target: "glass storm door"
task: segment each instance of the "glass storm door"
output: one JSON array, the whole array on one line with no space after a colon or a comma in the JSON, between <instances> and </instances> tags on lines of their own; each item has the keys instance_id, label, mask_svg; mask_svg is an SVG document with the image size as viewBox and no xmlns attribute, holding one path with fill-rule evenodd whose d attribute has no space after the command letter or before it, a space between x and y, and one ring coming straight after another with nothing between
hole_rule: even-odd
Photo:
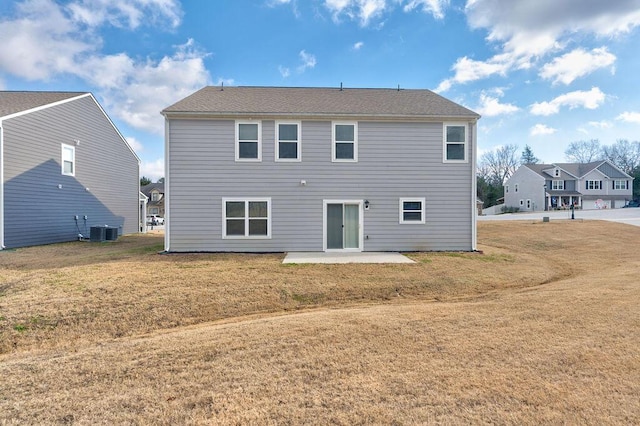
<instances>
[{"instance_id":1,"label":"glass storm door","mask_svg":"<svg viewBox=\"0 0 640 426\"><path fill-rule=\"evenodd\" d=\"M326 229L327 249L331 250L342 249L359 249L359 204L353 204L331 203L327 205L327 227Z\"/></svg>"}]
</instances>

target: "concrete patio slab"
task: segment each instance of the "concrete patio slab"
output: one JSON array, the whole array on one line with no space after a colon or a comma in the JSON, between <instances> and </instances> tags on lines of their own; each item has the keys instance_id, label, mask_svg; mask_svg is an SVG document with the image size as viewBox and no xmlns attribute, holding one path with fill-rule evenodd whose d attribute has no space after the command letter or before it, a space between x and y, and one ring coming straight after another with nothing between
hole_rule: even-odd
<instances>
[{"instance_id":1,"label":"concrete patio slab","mask_svg":"<svg viewBox=\"0 0 640 426\"><path fill-rule=\"evenodd\" d=\"M364 263L416 263L400 253L394 252L312 252L288 252L283 261L284 264L301 264L306 263L329 264Z\"/></svg>"}]
</instances>

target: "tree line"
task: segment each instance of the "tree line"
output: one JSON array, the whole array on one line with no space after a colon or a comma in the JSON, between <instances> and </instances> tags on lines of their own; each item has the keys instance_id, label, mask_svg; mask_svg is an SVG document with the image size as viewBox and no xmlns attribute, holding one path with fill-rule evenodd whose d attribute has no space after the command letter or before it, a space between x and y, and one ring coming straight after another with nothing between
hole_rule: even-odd
<instances>
[{"instance_id":1,"label":"tree line","mask_svg":"<svg viewBox=\"0 0 640 426\"><path fill-rule=\"evenodd\" d=\"M532 150L527 144L521 153L518 146L513 144L500 147L481 156L478 162L477 171L477 195L484 203L484 207L489 207L498 204L498 200L504 196L503 186L506 181L522 164L540 164L540 159L535 156ZM640 198L640 142L636 141L631 142L625 139L620 139L610 145L603 145L596 139L571 142L564 153L566 162L573 163L588 163L597 161L608 160L620 169L635 178L633 182L633 198Z\"/></svg>"}]
</instances>

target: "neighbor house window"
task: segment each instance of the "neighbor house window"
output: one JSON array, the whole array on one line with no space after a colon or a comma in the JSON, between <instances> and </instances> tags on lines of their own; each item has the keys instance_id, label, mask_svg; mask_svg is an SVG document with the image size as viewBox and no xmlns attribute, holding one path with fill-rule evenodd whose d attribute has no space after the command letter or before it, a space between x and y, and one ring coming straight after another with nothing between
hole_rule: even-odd
<instances>
[{"instance_id":1,"label":"neighbor house window","mask_svg":"<svg viewBox=\"0 0 640 426\"><path fill-rule=\"evenodd\" d=\"M519 185L517 184L515 184L514 187L515 192L517 193L519 190Z\"/></svg>"},{"instance_id":2,"label":"neighbor house window","mask_svg":"<svg viewBox=\"0 0 640 426\"><path fill-rule=\"evenodd\" d=\"M301 150L300 123L296 122L276 122L276 158L275 156L276 161L301 161Z\"/></svg>"},{"instance_id":3,"label":"neighbor house window","mask_svg":"<svg viewBox=\"0 0 640 426\"><path fill-rule=\"evenodd\" d=\"M586 188L584 189L591 190L598 190L602 189L602 181L596 180L587 180L586 183Z\"/></svg>"},{"instance_id":4,"label":"neighbor house window","mask_svg":"<svg viewBox=\"0 0 640 426\"><path fill-rule=\"evenodd\" d=\"M467 162L466 153L467 139L468 137L466 124L462 123L444 123L444 162Z\"/></svg>"},{"instance_id":5,"label":"neighbor house window","mask_svg":"<svg viewBox=\"0 0 640 426\"><path fill-rule=\"evenodd\" d=\"M399 222L402 224L425 224L425 198L401 198L399 203L400 213Z\"/></svg>"},{"instance_id":6,"label":"neighbor house window","mask_svg":"<svg viewBox=\"0 0 640 426\"><path fill-rule=\"evenodd\" d=\"M223 238L271 238L271 202L270 198L250 199L245 199L227 198L222 200L223 220Z\"/></svg>"},{"instance_id":7,"label":"neighbor house window","mask_svg":"<svg viewBox=\"0 0 640 426\"><path fill-rule=\"evenodd\" d=\"M151 195L151 200L154 201L158 201L159 199L159 193L157 192L152 192Z\"/></svg>"},{"instance_id":8,"label":"neighbor house window","mask_svg":"<svg viewBox=\"0 0 640 426\"><path fill-rule=\"evenodd\" d=\"M358 132L357 123L353 122L332 122L332 161L337 162L354 162L358 160L358 139L357 134Z\"/></svg>"},{"instance_id":9,"label":"neighbor house window","mask_svg":"<svg viewBox=\"0 0 640 426\"><path fill-rule=\"evenodd\" d=\"M236 161L261 161L261 122L236 122Z\"/></svg>"},{"instance_id":10,"label":"neighbor house window","mask_svg":"<svg viewBox=\"0 0 640 426\"><path fill-rule=\"evenodd\" d=\"M524 200L520 199L522 200L519 200L520 207L521 206L525 205L524 204Z\"/></svg>"},{"instance_id":11,"label":"neighbor house window","mask_svg":"<svg viewBox=\"0 0 640 426\"><path fill-rule=\"evenodd\" d=\"M553 180L552 183L552 190L564 190L564 181L562 180Z\"/></svg>"},{"instance_id":12,"label":"neighbor house window","mask_svg":"<svg viewBox=\"0 0 640 426\"><path fill-rule=\"evenodd\" d=\"M531 209L531 201L532 200L528 199L526 201L526 207L527 209Z\"/></svg>"},{"instance_id":13,"label":"neighbor house window","mask_svg":"<svg viewBox=\"0 0 640 426\"><path fill-rule=\"evenodd\" d=\"M70 145L62 144L62 174L64 175L75 176L75 147Z\"/></svg>"},{"instance_id":14,"label":"neighbor house window","mask_svg":"<svg viewBox=\"0 0 640 426\"><path fill-rule=\"evenodd\" d=\"M506 185L505 188L505 193L509 193L509 185Z\"/></svg>"},{"instance_id":15,"label":"neighbor house window","mask_svg":"<svg viewBox=\"0 0 640 426\"><path fill-rule=\"evenodd\" d=\"M154 208L150 208L149 213L149 214L154 215L158 215L159 213L159 208L155 207Z\"/></svg>"},{"instance_id":16,"label":"neighbor house window","mask_svg":"<svg viewBox=\"0 0 640 426\"><path fill-rule=\"evenodd\" d=\"M556 168L554 171L554 175L555 177L559 177L560 175L560 169Z\"/></svg>"},{"instance_id":17,"label":"neighbor house window","mask_svg":"<svg viewBox=\"0 0 640 426\"><path fill-rule=\"evenodd\" d=\"M627 180L614 180L613 183L613 189L616 190L625 190L629 189Z\"/></svg>"}]
</instances>

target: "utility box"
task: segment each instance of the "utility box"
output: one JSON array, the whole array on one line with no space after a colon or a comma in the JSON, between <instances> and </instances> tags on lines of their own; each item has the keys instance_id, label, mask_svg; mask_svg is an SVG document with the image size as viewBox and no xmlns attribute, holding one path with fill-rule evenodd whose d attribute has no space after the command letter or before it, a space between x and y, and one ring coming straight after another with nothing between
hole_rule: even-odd
<instances>
[{"instance_id":1,"label":"utility box","mask_svg":"<svg viewBox=\"0 0 640 426\"><path fill-rule=\"evenodd\" d=\"M90 229L90 241L93 242L104 242L106 238L106 228L103 226L92 226Z\"/></svg>"},{"instance_id":2,"label":"utility box","mask_svg":"<svg viewBox=\"0 0 640 426\"><path fill-rule=\"evenodd\" d=\"M108 241L116 241L118 237L118 228L116 227L105 227L105 240Z\"/></svg>"}]
</instances>

